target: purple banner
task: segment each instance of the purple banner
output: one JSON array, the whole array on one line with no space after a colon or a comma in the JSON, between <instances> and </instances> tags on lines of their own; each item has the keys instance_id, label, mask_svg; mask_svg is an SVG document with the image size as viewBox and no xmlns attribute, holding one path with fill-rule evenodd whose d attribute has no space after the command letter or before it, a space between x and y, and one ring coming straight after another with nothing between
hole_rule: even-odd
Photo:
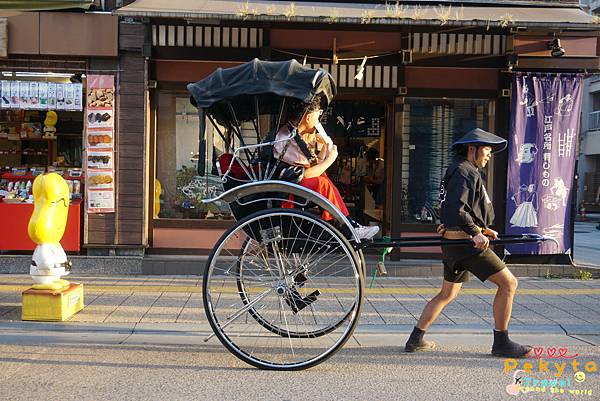
<instances>
[{"instance_id":1,"label":"purple banner","mask_svg":"<svg viewBox=\"0 0 600 401\"><path fill-rule=\"evenodd\" d=\"M512 88L511 129L509 141L506 220L505 233L510 234L535 233L554 236L560 243L558 250L554 243L510 245L506 247L507 253L517 255L548 254L571 253L570 233L573 180L579 131L579 119L581 104L582 77L578 75L554 75L516 74L513 80Z\"/></svg>"}]
</instances>

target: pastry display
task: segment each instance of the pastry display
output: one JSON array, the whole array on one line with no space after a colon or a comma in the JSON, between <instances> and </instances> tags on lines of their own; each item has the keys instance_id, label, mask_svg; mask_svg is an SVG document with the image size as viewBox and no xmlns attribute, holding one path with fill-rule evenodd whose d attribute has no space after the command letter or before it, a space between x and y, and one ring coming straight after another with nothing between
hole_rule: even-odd
<instances>
[{"instance_id":1,"label":"pastry display","mask_svg":"<svg viewBox=\"0 0 600 401\"><path fill-rule=\"evenodd\" d=\"M104 113L94 112L90 112L87 117L88 123L93 124L100 124L109 121L112 117L110 113L106 112Z\"/></svg>"},{"instance_id":2,"label":"pastry display","mask_svg":"<svg viewBox=\"0 0 600 401\"><path fill-rule=\"evenodd\" d=\"M94 186L106 184L110 184L114 181L113 180L111 175L94 175L89 177L89 181L90 185Z\"/></svg>"},{"instance_id":3,"label":"pastry display","mask_svg":"<svg viewBox=\"0 0 600 401\"><path fill-rule=\"evenodd\" d=\"M88 142L91 146L97 146L105 144L111 144L112 142L112 138L111 136L106 134L92 135L91 134L87 136Z\"/></svg>"},{"instance_id":4,"label":"pastry display","mask_svg":"<svg viewBox=\"0 0 600 401\"><path fill-rule=\"evenodd\" d=\"M102 107L111 108L113 105L114 94L114 90L112 89L96 88L98 89L89 89L87 97L88 107Z\"/></svg>"},{"instance_id":5,"label":"pastry display","mask_svg":"<svg viewBox=\"0 0 600 401\"><path fill-rule=\"evenodd\" d=\"M86 136L89 144L86 157L87 165L88 185L92 190L87 192L88 213L101 213L114 211L115 206L113 164L114 126L115 110L114 112L115 100L114 77L101 75L100 76L90 75L87 81L88 86L85 92L86 110L84 117L86 124Z\"/></svg>"},{"instance_id":6,"label":"pastry display","mask_svg":"<svg viewBox=\"0 0 600 401\"><path fill-rule=\"evenodd\" d=\"M92 163L99 163L108 164L110 161L110 156L108 155L89 155L88 157L88 161Z\"/></svg>"}]
</instances>

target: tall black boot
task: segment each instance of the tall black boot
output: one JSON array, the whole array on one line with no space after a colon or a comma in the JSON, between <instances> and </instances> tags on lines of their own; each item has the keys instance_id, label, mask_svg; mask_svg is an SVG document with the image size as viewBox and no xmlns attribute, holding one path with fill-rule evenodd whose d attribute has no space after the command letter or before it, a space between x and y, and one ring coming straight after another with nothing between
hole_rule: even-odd
<instances>
[{"instance_id":1,"label":"tall black boot","mask_svg":"<svg viewBox=\"0 0 600 401\"><path fill-rule=\"evenodd\" d=\"M502 331L494 330L494 341L491 353L495 356L504 357L516 358L520 358L524 357L531 351L532 347L527 345L525 346L514 342L509 339L508 331Z\"/></svg>"},{"instance_id":2,"label":"tall black boot","mask_svg":"<svg viewBox=\"0 0 600 401\"><path fill-rule=\"evenodd\" d=\"M425 331L420 329L415 326L405 346L405 352L411 352L420 351L431 350L435 348L435 342L423 340L423 338Z\"/></svg>"}]
</instances>

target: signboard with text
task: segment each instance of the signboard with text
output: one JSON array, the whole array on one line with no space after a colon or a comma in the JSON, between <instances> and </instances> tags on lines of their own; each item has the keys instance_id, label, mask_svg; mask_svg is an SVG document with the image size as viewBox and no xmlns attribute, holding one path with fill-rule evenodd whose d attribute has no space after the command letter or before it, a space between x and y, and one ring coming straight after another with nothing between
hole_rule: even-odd
<instances>
[{"instance_id":1,"label":"signboard with text","mask_svg":"<svg viewBox=\"0 0 600 401\"><path fill-rule=\"evenodd\" d=\"M115 211L114 154L114 100L115 92L114 75L87 75L87 91L85 119L86 127L85 139L86 191L87 209L88 213L110 213Z\"/></svg>"},{"instance_id":2,"label":"signboard with text","mask_svg":"<svg viewBox=\"0 0 600 401\"><path fill-rule=\"evenodd\" d=\"M506 234L533 233L554 236L560 243L559 249L551 241L541 244L519 244L506 246L507 253L518 255L549 254L570 253L572 245L570 237L572 197L576 149L580 127L579 118L581 105L582 77L578 75L551 75L519 74L514 77L512 90L511 127L509 142L506 218Z\"/></svg>"}]
</instances>

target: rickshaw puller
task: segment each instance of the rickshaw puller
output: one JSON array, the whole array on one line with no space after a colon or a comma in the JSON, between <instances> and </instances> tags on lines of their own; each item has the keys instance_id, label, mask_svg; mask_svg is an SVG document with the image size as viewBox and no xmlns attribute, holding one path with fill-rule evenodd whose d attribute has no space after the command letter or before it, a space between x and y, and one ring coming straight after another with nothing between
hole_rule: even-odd
<instances>
[{"instance_id":1,"label":"rickshaw puller","mask_svg":"<svg viewBox=\"0 0 600 401\"><path fill-rule=\"evenodd\" d=\"M451 146L459 154L457 160L449 166L442 181L440 192L441 218L442 225L437 229L445 241L472 239L473 245L442 246L444 270L444 280L440 291L425 307L405 346L405 352L411 352L434 349L435 343L423 339L425 332L446 306L458 295L463 283L469 280L469 271L483 282L488 279L498 286L493 305L493 312L495 324L492 351L493 356L517 358L526 356L532 347L518 344L510 340L508 334L508 326L511 315L513 300L518 283L516 279L503 262L489 247L489 239L497 239L497 232L490 228L494 219L493 205L486 191L479 169L486 166L493 152L500 151L506 148L506 140L476 127Z\"/></svg>"}]
</instances>

